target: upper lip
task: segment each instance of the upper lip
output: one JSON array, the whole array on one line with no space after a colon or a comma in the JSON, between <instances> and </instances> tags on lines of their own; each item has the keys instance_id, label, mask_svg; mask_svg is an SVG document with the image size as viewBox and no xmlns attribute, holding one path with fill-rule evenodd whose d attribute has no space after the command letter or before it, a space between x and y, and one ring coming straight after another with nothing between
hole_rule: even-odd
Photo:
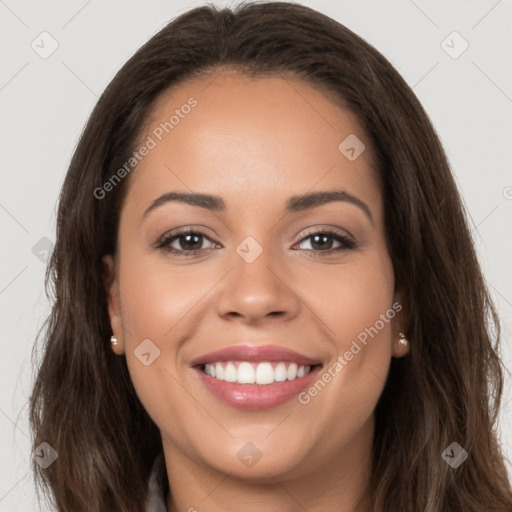
<instances>
[{"instance_id":1,"label":"upper lip","mask_svg":"<svg viewBox=\"0 0 512 512\"><path fill-rule=\"evenodd\" d=\"M191 366L198 366L210 363L224 361L243 361L266 362L285 361L294 362L299 365L307 365L312 366L320 364L322 362L310 358L299 353L283 347L275 345L254 346L248 345L239 345L237 346L232 346L217 350L203 355L196 358L191 361Z\"/></svg>"}]
</instances>

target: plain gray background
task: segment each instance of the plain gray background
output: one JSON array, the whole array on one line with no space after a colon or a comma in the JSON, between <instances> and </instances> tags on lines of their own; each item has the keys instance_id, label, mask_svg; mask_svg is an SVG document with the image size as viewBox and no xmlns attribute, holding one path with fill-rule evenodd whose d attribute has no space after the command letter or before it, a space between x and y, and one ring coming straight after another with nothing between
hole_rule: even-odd
<instances>
[{"instance_id":1,"label":"plain gray background","mask_svg":"<svg viewBox=\"0 0 512 512\"><path fill-rule=\"evenodd\" d=\"M0 268L1 343L0 440L0 512L36 511L34 486L29 469L31 457L26 405L33 374L31 351L35 336L50 309L43 288L46 252L55 238L55 206L66 169L80 133L100 93L125 61L149 38L175 16L204 2L168 1L76 1L60 2L0 0L0 44L3 50L0 72L1 187L0 192L0 215L2 258ZM512 66L512 0L477 0L473 1L375 0L305 0L299 3L315 8L346 25L381 51L411 85L431 118L444 145L473 224L473 235L484 271L502 320L504 362L512 369L512 276L509 270L512 253L510 222L512 218ZM512 461L512 394L508 374L500 425L501 439L507 458ZM51 50L53 45L59 45L52 55L40 55ZM231 5L235 2L219 1L216 5Z\"/></svg>"}]
</instances>

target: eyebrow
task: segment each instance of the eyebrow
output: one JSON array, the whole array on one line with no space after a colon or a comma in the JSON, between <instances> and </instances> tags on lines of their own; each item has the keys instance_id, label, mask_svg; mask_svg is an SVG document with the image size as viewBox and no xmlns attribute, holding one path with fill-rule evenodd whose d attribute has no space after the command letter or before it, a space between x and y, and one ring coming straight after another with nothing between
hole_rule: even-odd
<instances>
[{"instance_id":1,"label":"eyebrow","mask_svg":"<svg viewBox=\"0 0 512 512\"><path fill-rule=\"evenodd\" d=\"M333 202L347 202L360 208L366 215L373 225L374 221L370 210L367 204L355 196L343 190L335 189L335 190L314 192L298 196L293 196L288 199L285 209L285 214L299 212ZM169 192L155 199L151 204L144 212L142 216L144 218L153 210L169 202L179 202L198 207L215 212L222 212L226 210L226 205L224 201L221 197L208 194L198 193Z\"/></svg>"}]
</instances>

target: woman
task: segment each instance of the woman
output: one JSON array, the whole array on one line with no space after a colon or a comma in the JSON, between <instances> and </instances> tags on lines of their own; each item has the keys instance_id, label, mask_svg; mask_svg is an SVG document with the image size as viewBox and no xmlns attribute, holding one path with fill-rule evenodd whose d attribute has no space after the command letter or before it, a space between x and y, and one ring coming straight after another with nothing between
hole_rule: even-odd
<instances>
[{"instance_id":1,"label":"woman","mask_svg":"<svg viewBox=\"0 0 512 512\"><path fill-rule=\"evenodd\" d=\"M44 335L44 354L30 401L34 448L54 454L50 464L33 463L37 474L60 511L296 510L399 511L511 511L512 493L494 428L502 391L502 367L497 352L499 321L478 265L463 207L444 153L430 121L409 87L380 53L342 25L309 8L291 3L244 4L234 9L196 8L178 17L157 34L124 65L98 101L72 159L60 198L56 246L48 269L56 300Z\"/></svg>"}]
</instances>

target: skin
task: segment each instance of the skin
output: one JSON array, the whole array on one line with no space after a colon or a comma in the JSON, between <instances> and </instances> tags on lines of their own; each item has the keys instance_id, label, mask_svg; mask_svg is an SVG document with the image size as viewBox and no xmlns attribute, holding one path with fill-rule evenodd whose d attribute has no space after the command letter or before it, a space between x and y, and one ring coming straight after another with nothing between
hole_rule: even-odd
<instances>
[{"instance_id":1,"label":"skin","mask_svg":"<svg viewBox=\"0 0 512 512\"><path fill-rule=\"evenodd\" d=\"M168 511L207 510L211 512L237 508L245 511L369 511L367 487L374 427L373 412L384 385L391 357L403 357L408 349L396 343L405 326L404 310L388 322L306 406L293 399L278 407L256 411L237 409L218 401L203 385L189 361L208 352L233 345L280 345L321 361L326 369L349 349L354 339L403 297L394 285L394 274L385 239L383 202L374 171L370 141L355 117L305 82L277 77L250 78L225 69L213 79L209 76L167 91L157 101L140 140L144 139L192 96L199 104L146 156L132 174L120 217L118 254L103 258L110 271L109 311L113 332L119 341L113 352L125 358L139 398L161 432L170 487ZM349 192L368 205L373 223L361 208L349 202L330 202L314 208L284 215L284 207L288 197L337 188ZM170 231L189 226L205 232L199 255L179 256L154 247L157 240ZM226 204L225 212L215 212L179 202L168 202L142 215L155 199L170 191L207 193L221 196ZM356 241L355 248L329 254L343 244L329 237L327 247L317 246L309 235L329 228ZM366 150L352 163L337 148L350 133L366 144ZM248 235L262 246L262 254L249 265L235 250ZM133 354L138 345L149 337L161 354L147 367ZM236 453L249 441L261 451L261 458L252 468L242 464ZM194 244L178 238L171 243L174 249L194 249Z\"/></svg>"}]
</instances>

